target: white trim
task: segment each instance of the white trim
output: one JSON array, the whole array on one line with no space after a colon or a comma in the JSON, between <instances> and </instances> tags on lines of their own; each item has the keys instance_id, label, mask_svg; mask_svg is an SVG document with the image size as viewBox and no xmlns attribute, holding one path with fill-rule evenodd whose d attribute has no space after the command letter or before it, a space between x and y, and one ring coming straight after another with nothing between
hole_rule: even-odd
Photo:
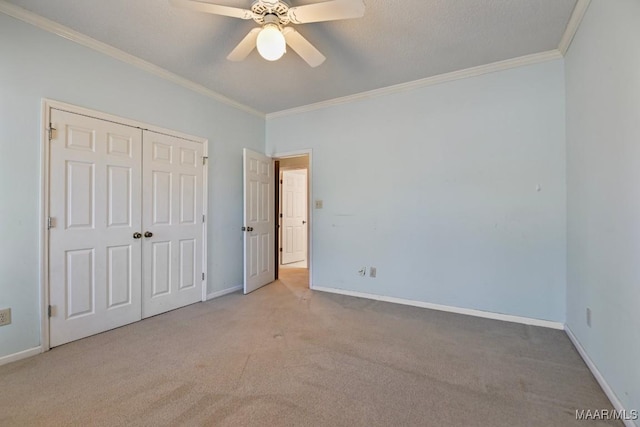
<instances>
[{"instance_id":1,"label":"white trim","mask_svg":"<svg viewBox=\"0 0 640 427\"><path fill-rule=\"evenodd\" d=\"M591 0L578 0L566 28L562 38L559 44L558 49L563 56L566 54L577 31L581 23L590 4Z\"/></svg>"},{"instance_id":2,"label":"white trim","mask_svg":"<svg viewBox=\"0 0 640 427\"><path fill-rule=\"evenodd\" d=\"M484 318L547 328L554 329L563 330L565 325L561 322L555 322L546 320L524 317L492 312L437 304L420 301L358 292L340 289L325 287L314 287L313 290L317 291L344 295L411 306L466 315Z\"/></svg>"},{"instance_id":3,"label":"white trim","mask_svg":"<svg viewBox=\"0 0 640 427\"><path fill-rule=\"evenodd\" d=\"M280 160L288 158L297 157L301 157L307 155L311 156L312 150L313 149L305 149L301 150L291 151L286 152L270 154L269 156L277 160Z\"/></svg>"},{"instance_id":4,"label":"white trim","mask_svg":"<svg viewBox=\"0 0 640 427\"><path fill-rule=\"evenodd\" d=\"M233 100L212 90L173 73L167 70L107 44L94 39L88 36L15 5L11 4L4 0L0 0L0 12L54 34L79 44L145 71L156 76L195 92L242 111L264 118L264 113L253 108Z\"/></svg>"},{"instance_id":5,"label":"white trim","mask_svg":"<svg viewBox=\"0 0 640 427\"><path fill-rule=\"evenodd\" d=\"M600 386L613 405L616 410L620 411L624 411L625 409L623 405L604 377L581 344L568 325L565 325L565 332L592 373ZM639 425L630 420L623 420L626 427L638 427Z\"/></svg>"},{"instance_id":6,"label":"white trim","mask_svg":"<svg viewBox=\"0 0 640 427\"><path fill-rule=\"evenodd\" d=\"M206 298L206 302L207 301L224 296L229 294L234 293L243 289L243 285L239 285L234 287L211 293L207 294Z\"/></svg>"},{"instance_id":7,"label":"white trim","mask_svg":"<svg viewBox=\"0 0 640 427\"><path fill-rule=\"evenodd\" d=\"M101 111L63 102L45 98L43 101L46 105L45 108L51 108L63 111L111 122L154 132L195 142L205 144L206 148L208 145L208 138L199 137L188 134L139 121L111 114Z\"/></svg>"},{"instance_id":8,"label":"white trim","mask_svg":"<svg viewBox=\"0 0 640 427\"><path fill-rule=\"evenodd\" d=\"M528 55L447 73L413 81L381 88L267 114L231 99L221 94L142 59L55 22L15 5L9 3L5 0L0 0L0 12L59 36L67 39L162 78L192 91L214 99L219 102L259 117L269 119L297 114L360 100L438 84L547 61L562 58L568 48L591 0L578 0L576 6L570 19L558 49Z\"/></svg>"},{"instance_id":9,"label":"white trim","mask_svg":"<svg viewBox=\"0 0 640 427\"><path fill-rule=\"evenodd\" d=\"M307 231L308 229L307 240L308 247L307 250L307 265L309 277L309 288L314 290L313 279L313 234L314 214L313 189L312 180L313 156L312 149L303 149L301 150L271 154L271 157L276 160L286 159L284 158L307 156L308 160L307 173L307 179L308 191L307 189L308 207L307 214L308 218Z\"/></svg>"},{"instance_id":10,"label":"white trim","mask_svg":"<svg viewBox=\"0 0 640 427\"><path fill-rule=\"evenodd\" d=\"M15 353L1 357L0 358L0 366L13 362L37 355L43 352L42 346L31 348L26 350Z\"/></svg>"},{"instance_id":11,"label":"white trim","mask_svg":"<svg viewBox=\"0 0 640 427\"><path fill-rule=\"evenodd\" d=\"M415 89L478 76L519 67L545 62L562 58L562 55L558 49L548 51L519 57L438 75L426 78L355 94L294 108L266 114L266 120L280 117L293 115L316 110L365 99L398 93L403 91Z\"/></svg>"},{"instance_id":12,"label":"white trim","mask_svg":"<svg viewBox=\"0 0 640 427\"><path fill-rule=\"evenodd\" d=\"M201 301L206 301L208 297L207 293L208 289L209 276L208 267L208 224L210 220L208 213L208 188L209 166L211 160L209 157L208 140L203 143L203 155L206 159L205 162L203 158L203 210L202 214L204 217L202 233L203 233L203 241L202 248L203 246L202 261L202 272L205 278L202 282L202 297Z\"/></svg>"},{"instance_id":13,"label":"white trim","mask_svg":"<svg viewBox=\"0 0 640 427\"><path fill-rule=\"evenodd\" d=\"M51 121L50 116L51 109L48 100L43 99L42 104L41 127L41 168L40 211L41 215L40 222L40 279L40 329L42 351L47 351L50 349L49 342L49 319L48 315L49 295L49 235L47 227L49 214L49 169L50 147L47 130Z\"/></svg>"},{"instance_id":14,"label":"white trim","mask_svg":"<svg viewBox=\"0 0 640 427\"><path fill-rule=\"evenodd\" d=\"M251 107L231 99L217 92L171 72L163 68L102 42L8 2L4 0L0 0L0 12L46 31L67 39L162 78L192 91L209 97L219 102L259 117L269 119L306 112L359 100L447 82L547 61L562 58L566 52L582 20L591 0L578 0L563 36L557 49L528 55L447 73L413 81L381 88L276 112L266 114Z\"/></svg>"}]
</instances>

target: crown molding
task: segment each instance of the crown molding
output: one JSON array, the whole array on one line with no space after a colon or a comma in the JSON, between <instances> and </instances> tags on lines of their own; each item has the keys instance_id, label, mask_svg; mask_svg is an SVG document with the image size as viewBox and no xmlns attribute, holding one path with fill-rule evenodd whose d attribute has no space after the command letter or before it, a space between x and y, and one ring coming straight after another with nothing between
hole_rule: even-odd
<instances>
[{"instance_id":1,"label":"crown molding","mask_svg":"<svg viewBox=\"0 0 640 427\"><path fill-rule=\"evenodd\" d=\"M426 78L363 92L303 106L266 114L267 120L275 118L293 115L330 107L351 102L393 94L404 91L436 85L457 80L469 78L529 65L545 62L562 58L562 55L558 49L527 55L515 58L455 71Z\"/></svg>"},{"instance_id":2,"label":"crown molding","mask_svg":"<svg viewBox=\"0 0 640 427\"><path fill-rule=\"evenodd\" d=\"M591 0L578 0L574 9L571 17L567 25L567 27L559 44L558 49L564 57L566 54L575 35L581 23L590 4Z\"/></svg>"},{"instance_id":3,"label":"crown molding","mask_svg":"<svg viewBox=\"0 0 640 427\"><path fill-rule=\"evenodd\" d=\"M27 10L2 0L0 0L0 12L54 34L94 50L140 69L192 91L206 96L236 109L264 118L264 113L229 98L203 86L175 74L167 70L107 44L99 41Z\"/></svg>"},{"instance_id":4,"label":"crown molding","mask_svg":"<svg viewBox=\"0 0 640 427\"><path fill-rule=\"evenodd\" d=\"M200 94L237 109L267 120L317 110L368 98L372 98L482 75L562 58L566 53L592 0L578 0L563 36L557 49L528 55L442 74L426 78L354 94L329 100L266 114L251 107L231 99L221 94L151 63L50 20L6 1L0 0L0 12L94 50Z\"/></svg>"}]
</instances>

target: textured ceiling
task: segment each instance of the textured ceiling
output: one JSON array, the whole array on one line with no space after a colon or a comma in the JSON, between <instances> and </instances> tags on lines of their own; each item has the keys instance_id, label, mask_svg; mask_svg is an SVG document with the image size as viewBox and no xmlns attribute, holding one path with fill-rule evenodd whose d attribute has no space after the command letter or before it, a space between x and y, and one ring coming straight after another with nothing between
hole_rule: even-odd
<instances>
[{"instance_id":1,"label":"textured ceiling","mask_svg":"<svg viewBox=\"0 0 640 427\"><path fill-rule=\"evenodd\" d=\"M174 8L165 0L8 0L14 4L134 55L262 112L269 113L516 57L557 49L577 0L366 0L366 15L359 19L299 25L295 28L326 56L327 60L318 68L311 68L291 50L278 62L266 62L254 51L244 62L229 62L225 57L254 26L254 22ZM219 0L210 2L249 9L252 0ZM293 6L319 2L315 0L290 0Z\"/></svg>"}]
</instances>

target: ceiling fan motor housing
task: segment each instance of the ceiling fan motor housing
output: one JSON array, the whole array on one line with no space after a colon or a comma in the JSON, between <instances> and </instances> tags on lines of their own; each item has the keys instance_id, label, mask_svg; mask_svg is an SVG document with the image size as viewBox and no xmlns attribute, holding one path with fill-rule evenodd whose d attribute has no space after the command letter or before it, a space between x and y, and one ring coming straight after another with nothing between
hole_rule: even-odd
<instances>
[{"instance_id":1,"label":"ceiling fan motor housing","mask_svg":"<svg viewBox=\"0 0 640 427\"><path fill-rule=\"evenodd\" d=\"M253 13L253 20L260 25L271 23L281 26L287 25L290 21L288 15L289 5L283 1L275 0L257 0L252 3L251 10Z\"/></svg>"}]
</instances>

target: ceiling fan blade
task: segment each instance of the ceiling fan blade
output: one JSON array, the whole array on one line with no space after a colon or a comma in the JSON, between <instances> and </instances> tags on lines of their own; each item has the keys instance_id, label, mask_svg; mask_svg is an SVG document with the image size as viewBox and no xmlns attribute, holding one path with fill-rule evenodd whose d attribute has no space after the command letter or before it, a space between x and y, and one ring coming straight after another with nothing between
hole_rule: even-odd
<instances>
[{"instance_id":1,"label":"ceiling fan blade","mask_svg":"<svg viewBox=\"0 0 640 427\"><path fill-rule=\"evenodd\" d=\"M228 60L233 61L241 61L245 59L253 50L256 46L256 41L258 34L261 30L261 28L254 28L249 32L227 57Z\"/></svg>"},{"instance_id":2,"label":"ceiling fan blade","mask_svg":"<svg viewBox=\"0 0 640 427\"><path fill-rule=\"evenodd\" d=\"M364 0L332 0L325 2L294 7L290 8L288 12L288 16L291 22L297 24L337 20L345 19L358 18L364 16L365 8Z\"/></svg>"},{"instance_id":3,"label":"ceiling fan blade","mask_svg":"<svg viewBox=\"0 0 640 427\"><path fill-rule=\"evenodd\" d=\"M285 38L286 43L303 59L312 67L317 67L325 61L325 56L321 53L297 31L291 27L286 27L282 32Z\"/></svg>"},{"instance_id":4,"label":"ceiling fan blade","mask_svg":"<svg viewBox=\"0 0 640 427\"><path fill-rule=\"evenodd\" d=\"M177 7L188 9L196 11L226 16L243 19L252 19L253 15L252 11L244 9L220 5L194 0L169 0L170 4Z\"/></svg>"}]
</instances>

